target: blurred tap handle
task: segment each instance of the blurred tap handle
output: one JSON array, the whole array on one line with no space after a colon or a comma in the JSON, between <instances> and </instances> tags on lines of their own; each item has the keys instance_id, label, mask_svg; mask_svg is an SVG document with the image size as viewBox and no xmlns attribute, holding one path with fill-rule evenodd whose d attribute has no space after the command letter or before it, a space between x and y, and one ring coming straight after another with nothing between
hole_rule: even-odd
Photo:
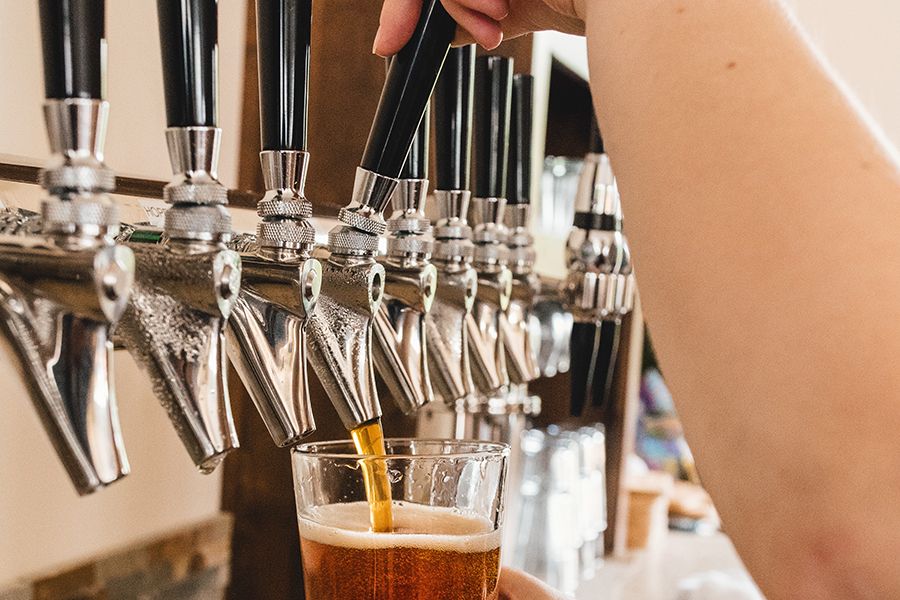
<instances>
[{"instance_id":1,"label":"blurred tap handle","mask_svg":"<svg viewBox=\"0 0 900 600\"><path fill-rule=\"evenodd\" d=\"M507 170L512 83L513 79L513 59L499 56L483 56L477 58L476 66L475 121L475 143L476 165L474 196L482 198L506 198Z\"/></svg>"},{"instance_id":2,"label":"blurred tap handle","mask_svg":"<svg viewBox=\"0 0 900 600\"><path fill-rule=\"evenodd\" d=\"M167 127L215 127L217 123L217 104L216 91L217 69L217 0L157 0L167 119Z\"/></svg>"},{"instance_id":3,"label":"blurred tap handle","mask_svg":"<svg viewBox=\"0 0 900 600\"><path fill-rule=\"evenodd\" d=\"M435 137L437 156L435 190L468 190L470 185L470 167L472 144L473 102L476 50L475 45L468 45L450 50L434 93Z\"/></svg>"},{"instance_id":4,"label":"blurred tap handle","mask_svg":"<svg viewBox=\"0 0 900 600\"><path fill-rule=\"evenodd\" d=\"M45 94L46 99L65 99L69 98L102 99L105 91L103 86L106 48L105 31L105 0L40 0L39 7L43 51Z\"/></svg>"},{"instance_id":5,"label":"blurred tap handle","mask_svg":"<svg viewBox=\"0 0 900 600\"><path fill-rule=\"evenodd\" d=\"M392 60L360 166L364 169L386 177L395 178L399 176L455 34L456 25L439 0L428 0L424 3L418 23L410 41Z\"/></svg>"},{"instance_id":6,"label":"blurred tap handle","mask_svg":"<svg viewBox=\"0 0 900 600\"><path fill-rule=\"evenodd\" d=\"M605 148L604 143L596 116L592 110L591 126L589 146L589 153L598 154L605 154Z\"/></svg>"},{"instance_id":7,"label":"blurred tap handle","mask_svg":"<svg viewBox=\"0 0 900 600\"><path fill-rule=\"evenodd\" d=\"M527 205L531 204L532 164L533 93L534 81L533 76L522 74L514 75L513 84L511 106L507 188L507 205Z\"/></svg>"},{"instance_id":8,"label":"blurred tap handle","mask_svg":"<svg viewBox=\"0 0 900 600\"><path fill-rule=\"evenodd\" d=\"M621 324L619 320L607 320L600 323L592 322L576 322L573 326L571 337L571 416L581 416L587 404L600 411L606 410L612 395L612 389L621 334Z\"/></svg>"},{"instance_id":9,"label":"blurred tap handle","mask_svg":"<svg viewBox=\"0 0 900 600\"><path fill-rule=\"evenodd\" d=\"M257 41L262 151L306 151L307 146L312 0L256 0L257 20Z\"/></svg>"}]
</instances>

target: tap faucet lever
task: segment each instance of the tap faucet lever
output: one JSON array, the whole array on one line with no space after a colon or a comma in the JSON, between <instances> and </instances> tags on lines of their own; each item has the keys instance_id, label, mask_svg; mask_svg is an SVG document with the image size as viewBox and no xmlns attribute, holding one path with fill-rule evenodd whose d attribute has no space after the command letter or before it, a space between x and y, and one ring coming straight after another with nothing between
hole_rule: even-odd
<instances>
[{"instance_id":1,"label":"tap faucet lever","mask_svg":"<svg viewBox=\"0 0 900 600\"><path fill-rule=\"evenodd\" d=\"M231 236L231 220L227 208L227 189L216 179L221 132L217 127L217 2L213 0L157 0L164 80L168 150L174 176L163 192L170 207L166 212L163 236L159 244L131 242L139 268L134 293L118 333L128 349L148 372L156 394L195 464L204 474L213 471L228 452L239 446L228 396L225 327L237 299L241 277L240 255L224 246Z\"/></svg>"},{"instance_id":2,"label":"tap faucet lever","mask_svg":"<svg viewBox=\"0 0 900 600\"><path fill-rule=\"evenodd\" d=\"M473 376L484 411L505 410L509 381L501 321L508 308L512 287L512 275L508 267L508 249L505 244L503 217L506 201L507 151L513 68L513 59L497 56L484 56L476 59L474 130L476 160L474 194L469 206L468 221L473 227L474 256L473 265L478 273L477 293L472 312L472 319L468 321L470 354L473 366Z\"/></svg>"},{"instance_id":3,"label":"tap faucet lever","mask_svg":"<svg viewBox=\"0 0 900 600\"><path fill-rule=\"evenodd\" d=\"M423 5L419 20L410 40L392 60L357 175L352 202L340 212L339 218L346 225L374 235L381 235L386 229L382 213L390 199L433 90L456 31L456 24L447 12L440 0L427 0Z\"/></svg>"},{"instance_id":4,"label":"tap faucet lever","mask_svg":"<svg viewBox=\"0 0 900 600\"><path fill-rule=\"evenodd\" d=\"M622 234L622 213L620 196L609 158L605 153L599 129L594 120L591 144L579 182L575 203L575 218L567 244L568 275L562 284L561 293L565 306L574 317L571 345L572 396L570 409L574 415L580 414L587 403L601 409L606 407L611 392L621 330L621 321L633 309L636 286L627 238Z\"/></svg>"},{"instance_id":5,"label":"tap faucet lever","mask_svg":"<svg viewBox=\"0 0 900 600\"><path fill-rule=\"evenodd\" d=\"M119 225L116 208L107 194L114 186L114 176L102 161L108 104L103 100L104 4L103 0L43 0L39 3L44 65L45 101L44 112L52 154L39 178L48 195L42 202L41 236L0 236L0 327L26 383L34 405L56 451L78 493L87 495L127 475L130 469L121 434L113 380L113 354L110 333L122 315L130 294L134 268L133 254L126 248L112 244Z\"/></svg>"},{"instance_id":6,"label":"tap faucet lever","mask_svg":"<svg viewBox=\"0 0 900 600\"><path fill-rule=\"evenodd\" d=\"M374 384L373 355L373 324L377 319L388 283L384 266L375 261L379 238L388 229L382 213L398 185L399 177L457 26L439 0L426 0L411 39L392 61L356 178L350 203L339 211L340 225L329 232L328 256L323 268L323 286L316 317L310 327L311 362L347 428L352 429L381 416L381 410ZM412 239L394 243L395 252L400 252L398 244L415 244L406 266L426 258L414 235ZM434 292L419 295L428 287L426 277L413 283L418 303L429 302ZM412 344L415 337L405 334L406 343ZM406 198L417 204L416 196ZM390 342L389 336L383 336L385 343ZM419 275L430 272L426 267Z\"/></svg>"},{"instance_id":7,"label":"tap faucet lever","mask_svg":"<svg viewBox=\"0 0 900 600\"><path fill-rule=\"evenodd\" d=\"M312 0L257 0L257 39L259 63L261 146L260 156L266 193L257 206L259 219L255 240L243 251L243 285L229 322L227 334L229 356L276 445L283 447L296 444L315 429L308 388L307 345L309 322L315 313L322 282L322 265L311 254L315 241L315 231L309 220L313 208L304 191L309 155L307 151L307 117Z\"/></svg>"},{"instance_id":8,"label":"tap faucet lever","mask_svg":"<svg viewBox=\"0 0 900 600\"><path fill-rule=\"evenodd\" d=\"M533 187L531 163L532 159L533 76L518 73L513 80L507 185L508 200L504 215L504 225L506 236L506 244L509 249L509 266L513 274L513 284L510 305L501 323L503 329L508 369L511 382L522 386L540 376L532 341L539 333L532 334L531 316L534 299L541 287L533 270L535 255L532 236L529 231L529 212Z\"/></svg>"}]
</instances>

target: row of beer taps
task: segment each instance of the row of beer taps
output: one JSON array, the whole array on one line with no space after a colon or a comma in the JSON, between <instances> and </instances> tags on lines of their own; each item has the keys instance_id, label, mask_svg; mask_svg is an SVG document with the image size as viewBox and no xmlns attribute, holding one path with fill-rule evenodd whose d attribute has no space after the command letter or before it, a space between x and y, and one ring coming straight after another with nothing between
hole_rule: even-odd
<instances>
[{"instance_id":1,"label":"row of beer taps","mask_svg":"<svg viewBox=\"0 0 900 600\"><path fill-rule=\"evenodd\" d=\"M436 397L452 416L452 429L435 434L510 440L538 408L526 388L537 377L531 311L538 285L528 214L532 193L532 78L513 74L513 60L495 55L476 58L474 47L450 48L457 27L438 0L427 0L411 41L392 61L348 205L340 210L326 245L317 245L312 205L304 190L310 156L306 142L312 0L256 0L260 89L261 163L266 192L256 208L259 218L255 234L234 234L227 206L228 191L216 178L221 131L217 126L217 0L157 0L164 78L168 149L174 176L163 192L169 205L162 231L120 223L114 201L115 175L104 164L103 148L108 108L104 91L104 0L40 0L46 99L44 111L52 154L39 179L47 195L42 204L39 233L0 236L0 322L49 436L79 494L91 493L127 475L130 469L119 424L114 375L113 341L123 344L148 374L154 390L198 469L209 473L239 444L228 398L227 374L229 358L277 446L293 446L316 429L309 402L308 364L321 382L348 431L381 418L376 373L405 414L414 414ZM603 150L590 156L569 253L570 273L562 292L578 321L599 335L602 322L618 323L633 304L634 289L614 179ZM439 215L433 226L427 214L430 116L426 112L433 94L438 157L434 196ZM475 139L475 194L470 191L471 138Z\"/></svg>"}]
</instances>

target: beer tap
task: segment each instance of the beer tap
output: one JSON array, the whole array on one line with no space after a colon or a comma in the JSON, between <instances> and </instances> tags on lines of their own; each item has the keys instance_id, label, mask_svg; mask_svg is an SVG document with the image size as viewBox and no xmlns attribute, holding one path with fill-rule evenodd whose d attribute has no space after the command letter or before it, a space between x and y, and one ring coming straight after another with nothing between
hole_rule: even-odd
<instances>
[{"instance_id":1,"label":"beer tap","mask_svg":"<svg viewBox=\"0 0 900 600\"><path fill-rule=\"evenodd\" d=\"M40 183L49 196L42 202L42 236L0 236L0 326L16 358L35 407L63 465L79 494L89 494L129 474L129 465L121 435L114 385L113 349L110 337L128 302L134 273L134 257L130 250L112 242L119 229L117 208L107 194L113 190L115 177L102 161L108 106L103 97L105 40L103 0L42 0L39 4L43 49L45 92L44 114L53 155L40 175Z\"/></svg>"},{"instance_id":2,"label":"beer tap","mask_svg":"<svg viewBox=\"0 0 900 600\"><path fill-rule=\"evenodd\" d=\"M308 220L312 213L312 205L304 193L309 155L307 151L307 118L312 0L257 0L257 42L259 62L260 105L262 151L260 157L267 192L256 208L260 218L255 238L242 240L242 287L228 323L227 335L229 356L275 443L282 447L296 444L314 430L307 379L307 323L314 313L322 280L322 265L311 254L315 241L315 230Z\"/></svg>"},{"instance_id":3,"label":"beer tap","mask_svg":"<svg viewBox=\"0 0 900 600\"><path fill-rule=\"evenodd\" d=\"M442 406L461 416L478 405L472 374L469 343L470 330L477 329L471 314L478 286L478 276L472 265L474 250L467 214L471 193L469 189L475 58L475 45L470 45L450 50L434 93L435 135L438 154L435 197L440 215L435 224L433 261L440 271L433 307L427 318L427 327L430 335L428 348L432 377L436 393L443 401ZM435 437L445 437L464 422L464 418L455 418L447 430L439 425L434 431L420 421L420 431L435 432ZM440 405L428 417L437 423ZM465 430L457 430L455 436L464 438Z\"/></svg>"},{"instance_id":4,"label":"beer tap","mask_svg":"<svg viewBox=\"0 0 900 600\"><path fill-rule=\"evenodd\" d=\"M617 184L597 125L594 121L590 151L586 157L576 196L574 225L567 241L568 274L562 285L561 294L564 304L574 317L571 341L571 362L572 384L571 410L573 415L581 415L587 402L599 409L604 409L610 396L618 349L622 319L634 307L635 283L627 240L622 233L622 210Z\"/></svg>"},{"instance_id":5,"label":"beer tap","mask_svg":"<svg viewBox=\"0 0 900 600\"><path fill-rule=\"evenodd\" d=\"M513 59L496 56L483 56L476 60L475 127L476 170L475 177L475 192L469 207L469 221L473 226L474 255L473 265L478 274L478 284L469 325L469 345L473 377L478 393L478 403L466 415L467 423L457 429L464 429L467 437L489 438L506 435L496 431L493 422L502 420L508 413L509 378L500 322L509 304L513 277L507 266L509 253L505 241L503 214L506 204L507 154Z\"/></svg>"},{"instance_id":6,"label":"beer tap","mask_svg":"<svg viewBox=\"0 0 900 600\"><path fill-rule=\"evenodd\" d=\"M384 299L374 321L374 360L377 371L386 384L399 408L406 414L412 414L433 400L433 394L427 358L426 316L431 309L436 290L437 270L430 260L433 249L430 220L425 216L425 203L428 191L427 173L430 120L427 106L401 171L398 184L391 197L393 213L386 223L387 237L387 252L378 260L385 268Z\"/></svg>"},{"instance_id":7,"label":"beer tap","mask_svg":"<svg viewBox=\"0 0 900 600\"><path fill-rule=\"evenodd\" d=\"M531 166L532 154L533 76L518 73L513 80L507 188L507 205L503 215L503 221L506 228L506 243L509 250L509 266L514 276L509 306L500 321L506 355L511 388L511 400L527 414L539 410L528 393L528 383L540 376L532 342L531 327L531 317L533 302L540 289L540 283L533 271L535 256L532 237L528 229L532 187Z\"/></svg>"},{"instance_id":8,"label":"beer tap","mask_svg":"<svg viewBox=\"0 0 900 600\"><path fill-rule=\"evenodd\" d=\"M327 252L323 252L322 286L315 318L309 322L309 344L311 362L348 431L380 419L381 411L375 387L372 365L372 333L386 287L385 267L375 259L380 237L388 229L382 213L398 185L403 166L456 29L456 25L439 0L430 0L425 3L411 40L392 60L361 163L357 170L351 202L339 212L339 225L330 231ZM415 292L415 298L410 298L409 305L424 308L426 296L424 282L414 279L407 289ZM399 283L390 285L395 298L406 292ZM394 230L394 239L402 239L399 228ZM396 249L406 242L395 242ZM384 262L397 259L389 256Z\"/></svg>"},{"instance_id":9,"label":"beer tap","mask_svg":"<svg viewBox=\"0 0 900 600\"><path fill-rule=\"evenodd\" d=\"M241 269L240 255L224 246L232 234L226 188L216 179L221 130L216 125L217 0L157 0L162 51L167 121L166 138L174 176L163 192L170 207L166 212L163 234L158 244L130 241L137 259L137 275L131 301L119 329L123 343L148 373L155 392L196 465L203 473L210 473L238 443L227 390L227 363L224 332L227 320L238 297Z\"/></svg>"}]
</instances>

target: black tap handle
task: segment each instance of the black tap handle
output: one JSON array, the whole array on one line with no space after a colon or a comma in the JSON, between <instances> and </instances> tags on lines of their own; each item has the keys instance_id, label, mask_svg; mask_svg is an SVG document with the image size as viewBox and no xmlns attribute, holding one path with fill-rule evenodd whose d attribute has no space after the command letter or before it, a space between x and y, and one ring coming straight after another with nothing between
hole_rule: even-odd
<instances>
[{"instance_id":1,"label":"black tap handle","mask_svg":"<svg viewBox=\"0 0 900 600\"><path fill-rule=\"evenodd\" d=\"M99 99L103 98L103 57L105 42L105 0L40 0L39 5L43 52L45 91L46 99L59 99L74 98Z\"/></svg>"},{"instance_id":2,"label":"black tap handle","mask_svg":"<svg viewBox=\"0 0 900 600\"><path fill-rule=\"evenodd\" d=\"M164 81L167 121L167 127L217 126L217 101L216 94L217 66L216 62L217 46L217 0L157 0Z\"/></svg>"},{"instance_id":3,"label":"black tap handle","mask_svg":"<svg viewBox=\"0 0 900 600\"><path fill-rule=\"evenodd\" d=\"M427 103L426 108L421 121L417 129L405 161L401 170L400 179L428 179L428 170L430 135L430 110Z\"/></svg>"},{"instance_id":4,"label":"black tap handle","mask_svg":"<svg viewBox=\"0 0 900 600\"><path fill-rule=\"evenodd\" d=\"M531 201L532 167L533 90L534 78L530 75L519 74L514 76L511 107L507 189L507 205L528 205Z\"/></svg>"},{"instance_id":5,"label":"black tap handle","mask_svg":"<svg viewBox=\"0 0 900 600\"><path fill-rule=\"evenodd\" d=\"M612 397L614 376L617 363L618 353L621 335L621 323L617 320L603 321L599 329L599 350L594 371L594 381L592 387L593 396L592 405L596 408L603 410L607 408Z\"/></svg>"},{"instance_id":6,"label":"black tap handle","mask_svg":"<svg viewBox=\"0 0 900 600\"><path fill-rule=\"evenodd\" d=\"M589 153L601 154L605 153L605 147L596 116L592 111Z\"/></svg>"},{"instance_id":7,"label":"black tap handle","mask_svg":"<svg viewBox=\"0 0 900 600\"><path fill-rule=\"evenodd\" d=\"M570 414L575 417L582 416L585 407L588 403L592 404L593 395L592 386L594 379L594 372L599 354L600 328L597 324L592 322L588 323L574 322L570 339L570 355L571 359L570 368L571 379L570 400Z\"/></svg>"},{"instance_id":8,"label":"black tap handle","mask_svg":"<svg viewBox=\"0 0 900 600\"><path fill-rule=\"evenodd\" d=\"M476 67L475 122L475 142L476 164L474 196L484 198L505 198L506 188L511 96L513 73L513 59L499 56L482 56L477 59Z\"/></svg>"},{"instance_id":9,"label":"black tap handle","mask_svg":"<svg viewBox=\"0 0 900 600\"><path fill-rule=\"evenodd\" d=\"M456 31L456 24L444 8L440 0L427 0L422 8L418 23L411 39L392 61L361 162L361 167L387 177L398 177L427 104Z\"/></svg>"},{"instance_id":10,"label":"black tap handle","mask_svg":"<svg viewBox=\"0 0 900 600\"><path fill-rule=\"evenodd\" d=\"M441 75L437 83L434 94L435 132L437 157L435 190L468 190L470 185L471 140L472 131L475 54L476 50L475 45L468 45L450 50Z\"/></svg>"},{"instance_id":11,"label":"black tap handle","mask_svg":"<svg viewBox=\"0 0 900 600\"><path fill-rule=\"evenodd\" d=\"M288 150L305 151L307 147L310 49L312 12L312 0L257 0L257 37L262 150Z\"/></svg>"},{"instance_id":12,"label":"black tap handle","mask_svg":"<svg viewBox=\"0 0 900 600\"><path fill-rule=\"evenodd\" d=\"M572 330L570 351L572 361L570 366L571 380L571 400L570 409L572 416L581 416L588 401L594 409L607 410L611 397L621 335L621 322L616 319L599 323L575 323Z\"/></svg>"}]
</instances>

